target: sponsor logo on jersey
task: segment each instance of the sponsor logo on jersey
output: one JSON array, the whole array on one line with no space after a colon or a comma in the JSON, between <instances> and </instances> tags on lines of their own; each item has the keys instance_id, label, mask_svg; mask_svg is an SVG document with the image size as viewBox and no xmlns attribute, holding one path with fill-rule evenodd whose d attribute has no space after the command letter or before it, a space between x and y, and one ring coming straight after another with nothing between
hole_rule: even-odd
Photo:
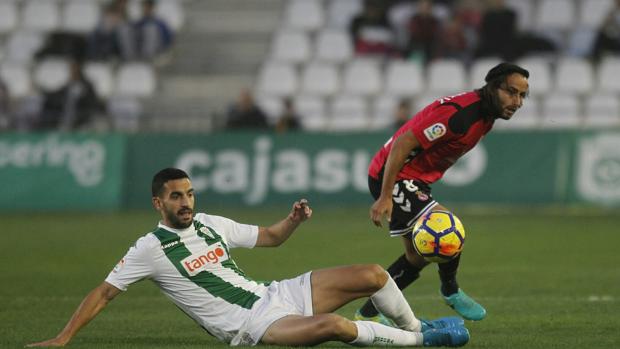
<instances>
[{"instance_id":1,"label":"sponsor logo on jersey","mask_svg":"<svg viewBox=\"0 0 620 349\"><path fill-rule=\"evenodd\" d=\"M195 253L187 257L181 261L182 266L187 272L190 276L194 276L202 271L207 269L208 266L220 263L225 261L229 259L229 258L224 248L220 243L215 243L217 244L210 245L204 252L200 253Z\"/></svg>"},{"instance_id":2,"label":"sponsor logo on jersey","mask_svg":"<svg viewBox=\"0 0 620 349\"><path fill-rule=\"evenodd\" d=\"M446 132L446 128L443 124L439 123L435 123L437 124L432 125L424 130L424 134L429 141L433 141L443 136Z\"/></svg>"},{"instance_id":3,"label":"sponsor logo on jersey","mask_svg":"<svg viewBox=\"0 0 620 349\"><path fill-rule=\"evenodd\" d=\"M174 246L180 243L178 242L180 241L176 240L169 243L165 243L167 244L162 245L162 249L166 249Z\"/></svg>"},{"instance_id":4,"label":"sponsor logo on jersey","mask_svg":"<svg viewBox=\"0 0 620 349\"><path fill-rule=\"evenodd\" d=\"M117 263L118 264L114 267L113 272L116 272L115 273L120 271L121 270L125 263L124 258L123 258Z\"/></svg>"}]
</instances>

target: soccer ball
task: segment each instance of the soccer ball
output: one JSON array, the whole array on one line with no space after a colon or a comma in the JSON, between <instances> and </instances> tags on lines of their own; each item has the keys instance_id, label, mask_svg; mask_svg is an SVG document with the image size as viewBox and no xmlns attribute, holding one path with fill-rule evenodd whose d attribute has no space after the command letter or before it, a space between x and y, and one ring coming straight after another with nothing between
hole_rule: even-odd
<instances>
[{"instance_id":1,"label":"soccer ball","mask_svg":"<svg viewBox=\"0 0 620 349\"><path fill-rule=\"evenodd\" d=\"M430 262L442 263L450 260L459 255L463 248L465 237L465 230L460 220L450 212L446 211L433 211L417 221L413 228L412 242L415 249L424 259Z\"/></svg>"}]
</instances>

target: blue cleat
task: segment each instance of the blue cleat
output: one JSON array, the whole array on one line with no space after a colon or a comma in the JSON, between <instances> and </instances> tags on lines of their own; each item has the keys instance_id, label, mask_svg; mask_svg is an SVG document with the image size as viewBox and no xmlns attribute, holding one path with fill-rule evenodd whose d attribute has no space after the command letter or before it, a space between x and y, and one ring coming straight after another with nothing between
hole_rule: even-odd
<instances>
[{"instance_id":1,"label":"blue cleat","mask_svg":"<svg viewBox=\"0 0 620 349\"><path fill-rule=\"evenodd\" d=\"M465 345L469 341L470 337L468 330L464 327L448 327L450 328L436 329L431 329L422 333L423 337L423 346L428 347L439 347L443 346L454 347L459 347Z\"/></svg>"},{"instance_id":2,"label":"blue cleat","mask_svg":"<svg viewBox=\"0 0 620 349\"><path fill-rule=\"evenodd\" d=\"M424 320L420 319L422 324L421 328L421 332L425 332L431 329L438 329L454 327L464 327L464 321L462 318L453 316L455 317L446 317L440 318L433 320Z\"/></svg>"},{"instance_id":3,"label":"blue cleat","mask_svg":"<svg viewBox=\"0 0 620 349\"><path fill-rule=\"evenodd\" d=\"M463 291L460 288L457 293L454 294L447 297L445 295L444 298L445 302L459 314L466 319L475 321L482 320L486 315L486 311L484 307L483 307L470 297Z\"/></svg>"},{"instance_id":4,"label":"blue cleat","mask_svg":"<svg viewBox=\"0 0 620 349\"><path fill-rule=\"evenodd\" d=\"M382 324L383 325L391 327L397 327L394 322L381 313L373 317L366 317L362 315L359 309L358 309L355 314L354 316L354 320L359 321L370 321Z\"/></svg>"}]
</instances>

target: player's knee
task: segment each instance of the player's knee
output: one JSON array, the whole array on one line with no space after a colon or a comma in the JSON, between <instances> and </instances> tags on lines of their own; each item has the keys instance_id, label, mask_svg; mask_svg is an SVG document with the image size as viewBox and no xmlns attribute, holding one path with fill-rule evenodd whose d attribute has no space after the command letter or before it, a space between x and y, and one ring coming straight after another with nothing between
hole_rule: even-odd
<instances>
[{"instance_id":1,"label":"player's knee","mask_svg":"<svg viewBox=\"0 0 620 349\"><path fill-rule=\"evenodd\" d=\"M350 321L339 315L331 313L316 315L316 325L315 329L316 333L320 333L326 338L338 339L349 334L351 327Z\"/></svg>"},{"instance_id":2,"label":"player's knee","mask_svg":"<svg viewBox=\"0 0 620 349\"><path fill-rule=\"evenodd\" d=\"M365 277L369 287L376 291L382 288L386 283L388 281L389 275L381 265L375 264L370 264L365 266Z\"/></svg>"}]
</instances>

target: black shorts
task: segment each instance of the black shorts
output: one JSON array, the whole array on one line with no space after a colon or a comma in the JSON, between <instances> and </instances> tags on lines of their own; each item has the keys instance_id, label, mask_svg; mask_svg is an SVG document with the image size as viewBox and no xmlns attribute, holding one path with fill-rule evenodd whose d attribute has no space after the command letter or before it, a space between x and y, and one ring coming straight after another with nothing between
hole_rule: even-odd
<instances>
[{"instance_id":1,"label":"black shorts","mask_svg":"<svg viewBox=\"0 0 620 349\"><path fill-rule=\"evenodd\" d=\"M430 188L427 184L413 180L398 180L395 184L392 194L393 206L390 224L389 222L390 236L405 236L411 233L412 228L417 220L419 218L438 204L432 197ZM379 197L381 192L382 178L376 179L370 176L368 178L370 191L376 201Z\"/></svg>"}]
</instances>

